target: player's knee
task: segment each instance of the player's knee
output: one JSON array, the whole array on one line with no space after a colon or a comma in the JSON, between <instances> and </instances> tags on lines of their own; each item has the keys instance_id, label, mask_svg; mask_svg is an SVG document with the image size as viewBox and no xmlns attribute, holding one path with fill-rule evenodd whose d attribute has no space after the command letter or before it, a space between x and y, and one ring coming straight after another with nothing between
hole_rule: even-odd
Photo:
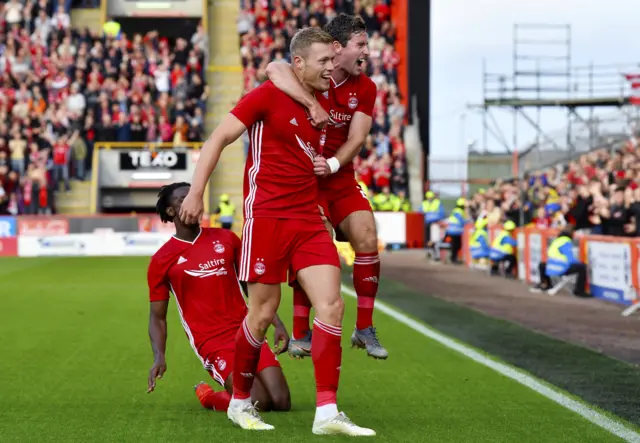
<instances>
[{"instance_id":1,"label":"player's knee","mask_svg":"<svg viewBox=\"0 0 640 443\"><path fill-rule=\"evenodd\" d=\"M361 225L358 230L351 235L352 241L352 246L356 252L369 252L376 251L378 244L376 231L375 224L371 223L367 223Z\"/></svg>"},{"instance_id":2,"label":"player's knee","mask_svg":"<svg viewBox=\"0 0 640 443\"><path fill-rule=\"evenodd\" d=\"M253 312L250 311L247 320L249 324L250 328L255 329L261 331L266 331L271 324L276 313L273 310L266 306L259 309L253 310Z\"/></svg>"},{"instance_id":3,"label":"player's knee","mask_svg":"<svg viewBox=\"0 0 640 443\"><path fill-rule=\"evenodd\" d=\"M344 311L344 302L338 293L337 296L326 300L318 306L313 306L316 311L316 316L323 322L333 325L338 325L342 323Z\"/></svg>"},{"instance_id":4,"label":"player's knee","mask_svg":"<svg viewBox=\"0 0 640 443\"><path fill-rule=\"evenodd\" d=\"M271 401L272 411L281 411L283 412L290 411L291 407L291 403L290 394L286 389L282 391L278 391L272 396Z\"/></svg>"}]
</instances>

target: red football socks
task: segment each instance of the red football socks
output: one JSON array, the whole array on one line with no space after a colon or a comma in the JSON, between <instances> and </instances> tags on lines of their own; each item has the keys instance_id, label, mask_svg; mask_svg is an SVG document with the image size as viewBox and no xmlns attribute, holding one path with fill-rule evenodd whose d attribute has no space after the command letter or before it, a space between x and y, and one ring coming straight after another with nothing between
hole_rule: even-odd
<instances>
[{"instance_id":1,"label":"red football socks","mask_svg":"<svg viewBox=\"0 0 640 443\"><path fill-rule=\"evenodd\" d=\"M312 358L316 382L317 402L318 407L330 404L335 404L336 400L339 381L342 352L341 343L341 336L342 328L339 326L333 326L322 322L316 318L314 321L314 330L312 338Z\"/></svg>"},{"instance_id":2,"label":"red football socks","mask_svg":"<svg viewBox=\"0 0 640 443\"><path fill-rule=\"evenodd\" d=\"M231 399L231 395L226 391L220 391L216 392L207 385L200 385L197 392L198 398L203 407L207 409L212 409L216 411L226 411L228 407L229 403Z\"/></svg>"},{"instance_id":3,"label":"red football socks","mask_svg":"<svg viewBox=\"0 0 640 443\"><path fill-rule=\"evenodd\" d=\"M309 326L310 310L312 305L303 289L297 284L293 289L293 306L294 304L293 313L293 339L300 339L304 337L309 330Z\"/></svg>"},{"instance_id":4,"label":"red football socks","mask_svg":"<svg viewBox=\"0 0 640 443\"><path fill-rule=\"evenodd\" d=\"M364 329L373 325L373 312L375 300L377 293L380 274L380 261L377 251L370 253L356 253L353 269L353 282L355 291L357 295L357 314L356 329Z\"/></svg>"},{"instance_id":5,"label":"red football socks","mask_svg":"<svg viewBox=\"0 0 640 443\"><path fill-rule=\"evenodd\" d=\"M246 317L236 335L236 343L234 360L233 381L233 398L240 400L249 399L251 390L258 364L263 340L257 340L252 334L247 325Z\"/></svg>"}]
</instances>

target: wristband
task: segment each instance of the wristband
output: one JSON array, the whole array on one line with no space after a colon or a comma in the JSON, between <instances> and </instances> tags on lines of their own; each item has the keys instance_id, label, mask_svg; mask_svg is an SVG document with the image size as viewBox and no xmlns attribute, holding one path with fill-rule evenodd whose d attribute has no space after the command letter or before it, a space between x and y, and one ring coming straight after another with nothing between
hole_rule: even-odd
<instances>
[{"instance_id":1,"label":"wristband","mask_svg":"<svg viewBox=\"0 0 640 443\"><path fill-rule=\"evenodd\" d=\"M339 160L335 157L332 157L326 160L328 166L329 166L331 173L332 174L336 173L339 169L340 168L340 164Z\"/></svg>"}]
</instances>

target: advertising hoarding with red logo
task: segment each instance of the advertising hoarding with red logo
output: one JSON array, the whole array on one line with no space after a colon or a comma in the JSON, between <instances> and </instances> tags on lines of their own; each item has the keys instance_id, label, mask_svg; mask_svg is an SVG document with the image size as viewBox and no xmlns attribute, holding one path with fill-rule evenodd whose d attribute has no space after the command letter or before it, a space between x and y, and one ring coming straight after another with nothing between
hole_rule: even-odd
<instances>
[{"instance_id":1,"label":"advertising hoarding with red logo","mask_svg":"<svg viewBox=\"0 0 640 443\"><path fill-rule=\"evenodd\" d=\"M0 239L0 257L14 257L18 255L18 244L17 237L5 237Z\"/></svg>"},{"instance_id":2,"label":"advertising hoarding with red logo","mask_svg":"<svg viewBox=\"0 0 640 443\"><path fill-rule=\"evenodd\" d=\"M148 216L138 216L138 228L139 232L149 232L168 233L173 234L175 231L175 226L171 223L162 223L158 215L150 215ZM209 218L208 214L204 214L201 223L200 222L201 227L209 227Z\"/></svg>"},{"instance_id":3,"label":"advertising hoarding with red logo","mask_svg":"<svg viewBox=\"0 0 640 443\"><path fill-rule=\"evenodd\" d=\"M63 235L69 233L69 223L67 219L59 217L20 217L18 220L18 234L21 236L36 236L59 235Z\"/></svg>"}]
</instances>

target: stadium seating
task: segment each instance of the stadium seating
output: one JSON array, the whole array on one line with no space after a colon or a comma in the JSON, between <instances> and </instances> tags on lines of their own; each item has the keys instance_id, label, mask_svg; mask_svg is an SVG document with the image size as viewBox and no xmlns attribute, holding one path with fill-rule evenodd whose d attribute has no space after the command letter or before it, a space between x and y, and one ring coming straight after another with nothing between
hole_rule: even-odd
<instances>
[{"instance_id":1,"label":"stadium seating","mask_svg":"<svg viewBox=\"0 0 640 443\"><path fill-rule=\"evenodd\" d=\"M527 174L522 182L515 180L500 181L490 188L477 192L470 202L471 213L476 216L489 210L502 220L509 219L520 223L520 209L523 208L524 224L544 228L552 227L561 228L568 223L573 224L579 232L623 237L640 235L640 150L636 138L615 149L603 148L584 154L569 162Z\"/></svg>"},{"instance_id":2,"label":"stadium seating","mask_svg":"<svg viewBox=\"0 0 640 443\"><path fill-rule=\"evenodd\" d=\"M91 0L61 2L59 8L41 8L37 2L23 8L21 2L7 4L0 20L4 40L0 66L2 73L0 103L0 214L46 214L55 212L55 191L69 190L71 179L85 180L90 172L93 147L95 142L196 142L202 140L208 86L204 83L205 55L201 47L182 39L171 43L157 32L128 36L124 33L116 40L92 33L87 29L72 29L68 8L72 5L95 7L96 2Z\"/></svg>"},{"instance_id":3,"label":"stadium seating","mask_svg":"<svg viewBox=\"0 0 640 443\"><path fill-rule=\"evenodd\" d=\"M406 111L400 100L400 93L396 82L397 74L396 69L400 55L394 50L395 28L387 0L364 0L357 2L341 0L313 0L308 2L307 10L293 5L299 2L285 2L278 0L243 0L241 6L238 27L244 72L244 92L248 92L266 80L265 69L269 62L276 60L290 62L288 47L290 40L298 29L309 26L322 26L338 13L344 12L361 16L367 24L371 54L366 71L377 85L378 91L374 112L373 127L365 145L355 160L356 170L360 180L374 193L379 192L388 185L395 194L401 191L408 193L408 183L403 136L404 119Z\"/></svg>"}]
</instances>

